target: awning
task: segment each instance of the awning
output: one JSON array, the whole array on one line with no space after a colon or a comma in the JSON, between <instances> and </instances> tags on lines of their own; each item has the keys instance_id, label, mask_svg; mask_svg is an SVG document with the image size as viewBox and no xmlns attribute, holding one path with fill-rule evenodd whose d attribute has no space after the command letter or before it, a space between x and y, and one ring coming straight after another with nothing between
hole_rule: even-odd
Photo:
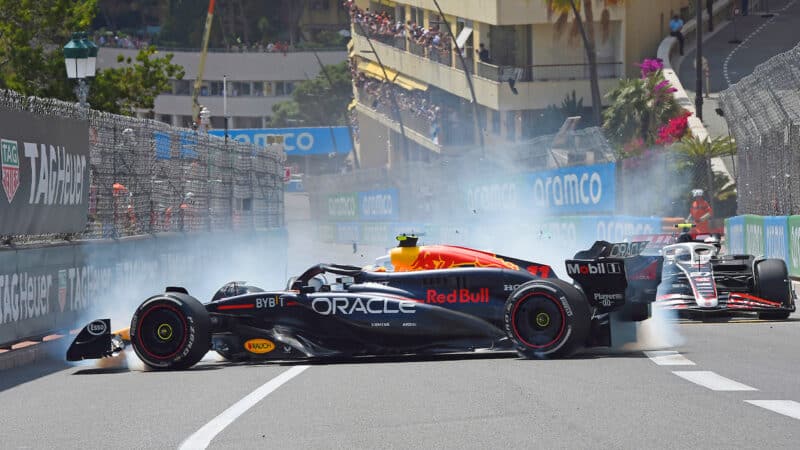
<instances>
[{"instance_id":1,"label":"awning","mask_svg":"<svg viewBox=\"0 0 800 450\"><path fill-rule=\"evenodd\" d=\"M459 34L456 39L456 44L458 48L463 50L464 46L469 38L473 31L473 28L465 26Z\"/></svg>"},{"instance_id":2,"label":"awning","mask_svg":"<svg viewBox=\"0 0 800 450\"><path fill-rule=\"evenodd\" d=\"M398 86L402 87L407 90L416 90L425 91L429 88L427 84L413 79L409 77L402 75L398 75L394 81Z\"/></svg>"},{"instance_id":3,"label":"awning","mask_svg":"<svg viewBox=\"0 0 800 450\"><path fill-rule=\"evenodd\" d=\"M348 105L347 107L348 111L349 111L356 107L358 100L357 99L353 99Z\"/></svg>"},{"instance_id":4,"label":"awning","mask_svg":"<svg viewBox=\"0 0 800 450\"><path fill-rule=\"evenodd\" d=\"M407 90L418 90L425 91L429 88L427 84L416 80L410 77L400 74L396 71L389 68L385 68L385 73L389 80L390 81ZM385 78L384 71L379 64L373 62L363 61L358 64L358 70L370 77L383 81Z\"/></svg>"}]
</instances>

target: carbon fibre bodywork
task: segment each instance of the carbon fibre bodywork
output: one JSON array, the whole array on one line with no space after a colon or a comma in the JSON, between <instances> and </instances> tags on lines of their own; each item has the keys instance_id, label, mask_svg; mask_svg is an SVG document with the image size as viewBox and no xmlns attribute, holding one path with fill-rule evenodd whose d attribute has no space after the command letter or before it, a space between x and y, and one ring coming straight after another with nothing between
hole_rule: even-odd
<instances>
[{"instance_id":1,"label":"carbon fibre bodywork","mask_svg":"<svg viewBox=\"0 0 800 450\"><path fill-rule=\"evenodd\" d=\"M795 311L795 295L782 260L758 258L751 255L720 255L717 246L695 242L666 245L662 250L665 258L662 279L656 298L656 307L678 311L688 316L697 313L705 314L739 312L755 312L788 317L789 313Z\"/></svg>"},{"instance_id":2,"label":"carbon fibre bodywork","mask_svg":"<svg viewBox=\"0 0 800 450\"><path fill-rule=\"evenodd\" d=\"M448 258L452 263L446 268L396 271L327 264L314 265L288 284L286 289L269 291L235 282L223 286L210 302L203 305L210 320L209 348L232 360L286 359L467 351L479 349L514 350L517 322L510 324L519 309L508 304L519 292L538 291L537 298L549 298L537 312L536 322L518 320L520 327L553 328L552 336L526 340L533 349L554 335L553 342L570 331L578 318L586 331L575 329L573 334L581 346L611 345L610 313L624 309L627 295L635 295L637 301L648 305L653 301L658 279L636 279L637 290L630 290L625 266L648 268L655 259L642 257L628 244L610 244L602 241L565 263L567 272L575 281L574 287L558 279L550 266L460 247L437 246L419 247L419 254L439 265ZM184 288L168 288L166 292L150 299L178 300L189 295ZM98 356L94 346L91 352L70 348L70 360ZM131 339L143 333L132 325Z\"/></svg>"}]
</instances>

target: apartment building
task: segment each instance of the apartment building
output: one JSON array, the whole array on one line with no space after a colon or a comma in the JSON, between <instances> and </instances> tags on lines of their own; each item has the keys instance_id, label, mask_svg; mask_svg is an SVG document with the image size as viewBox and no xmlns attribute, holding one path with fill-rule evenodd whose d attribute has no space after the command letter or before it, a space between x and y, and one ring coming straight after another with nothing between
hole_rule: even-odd
<instances>
[{"instance_id":1,"label":"apartment building","mask_svg":"<svg viewBox=\"0 0 800 450\"><path fill-rule=\"evenodd\" d=\"M480 129L488 151L501 151L504 147L542 134L549 105L559 105L573 90L586 108L591 108L589 73L582 41L571 20L564 26L557 24L557 16L548 13L546 0L439 0L444 17L440 16L433 0L355 0L354 5L363 14L385 13L389 23L376 25L354 19L349 56L356 72L354 87L358 101L354 106L359 125L359 157L363 167L383 167L404 159L429 160L446 153L478 145ZM617 85L620 78L638 76L639 69L635 64L647 57L654 57L659 42L669 33L668 22L673 14L685 12L690 0L626 0L593 3L600 91L604 94ZM409 27L439 31L440 41L419 45L420 39L409 38ZM448 23L458 47L463 49L463 66L446 29ZM478 126L473 123L472 89L477 100Z\"/></svg>"},{"instance_id":2,"label":"apartment building","mask_svg":"<svg viewBox=\"0 0 800 450\"><path fill-rule=\"evenodd\" d=\"M207 54L205 70L198 103L209 108L212 114L211 127L218 129L224 128L223 79L227 76L227 106L230 128L265 128L269 122L274 104L291 99L291 95L297 83L316 76L321 70L315 55L311 51L283 52L211 52ZM156 97L154 111L155 119L177 126L191 126L192 96L200 58L200 52L174 51L173 62L184 67L185 74L183 80L172 80L171 89ZM99 69L118 66L117 55L134 59L139 50L103 47L99 51L97 63ZM316 52L323 64L338 64L346 59L346 51L320 51Z\"/></svg>"},{"instance_id":3,"label":"apartment building","mask_svg":"<svg viewBox=\"0 0 800 450\"><path fill-rule=\"evenodd\" d=\"M349 15L341 0L309 0L300 20L300 27L307 36L319 31L324 30L336 32L349 28Z\"/></svg>"}]
</instances>

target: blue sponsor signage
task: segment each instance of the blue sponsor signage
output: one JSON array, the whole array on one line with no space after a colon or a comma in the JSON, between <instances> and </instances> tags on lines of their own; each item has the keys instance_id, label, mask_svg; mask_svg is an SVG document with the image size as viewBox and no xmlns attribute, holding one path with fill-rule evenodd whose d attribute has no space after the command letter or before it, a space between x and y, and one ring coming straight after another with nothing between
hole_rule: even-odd
<instances>
[{"instance_id":1,"label":"blue sponsor signage","mask_svg":"<svg viewBox=\"0 0 800 450\"><path fill-rule=\"evenodd\" d=\"M181 158L194 159L198 157L197 151L198 143L198 137L196 132L180 132L180 139L179 144L180 156Z\"/></svg>"},{"instance_id":2,"label":"blue sponsor signage","mask_svg":"<svg viewBox=\"0 0 800 450\"><path fill-rule=\"evenodd\" d=\"M527 176L529 200L525 203L531 204L542 214L580 214L613 213L616 208L615 175L615 163L568 167L529 174Z\"/></svg>"},{"instance_id":3,"label":"blue sponsor signage","mask_svg":"<svg viewBox=\"0 0 800 450\"><path fill-rule=\"evenodd\" d=\"M156 159L171 159L171 142L170 135L165 132L156 131L153 135L154 136L155 146Z\"/></svg>"},{"instance_id":4,"label":"blue sponsor signage","mask_svg":"<svg viewBox=\"0 0 800 450\"><path fill-rule=\"evenodd\" d=\"M359 242L360 240L360 223L339 223L335 225L336 241L340 243Z\"/></svg>"},{"instance_id":5,"label":"blue sponsor signage","mask_svg":"<svg viewBox=\"0 0 800 450\"><path fill-rule=\"evenodd\" d=\"M362 220L397 220L398 216L398 194L396 189L387 189L383 190L378 190L362 192L358 192L359 215Z\"/></svg>"},{"instance_id":6,"label":"blue sponsor signage","mask_svg":"<svg viewBox=\"0 0 800 450\"><path fill-rule=\"evenodd\" d=\"M284 149L288 156L325 155L336 152L346 154L352 151L352 144L349 132L347 127L340 126L334 127L288 128L240 129L233 129L228 131L230 138L246 143L250 143L260 146L266 146L276 141L275 136L282 136ZM220 137L224 137L224 130L215 129L210 131L209 134Z\"/></svg>"},{"instance_id":7,"label":"blue sponsor signage","mask_svg":"<svg viewBox=\"0 0 800 450\"><path fill-rule=\"evenodd\" d=\"M662 223L662 219L655 217L611 216L600 216L598 217L584 217L580 218L582 225L582 234L590 239L586 240L587 245L598 240L604 240L610 242L622 242L630 239L634 236L641 235L651 235L661 233Z\"/></svg>"},{"instance_id":8,"label":"blue sponsor signage","mask_svg":"<svg viewBox=\"0 0 800 450\"><path fill-rule=\"evenodd\" d=\"M789 244L788 235L788 226L787 217L783 216L766 216L764 219L764 256L768 258L778 258L787 261L789 256L788 251Z\"/></svg>"},{"instance_id":9,"label":"blue sponsor signage","mask_svg":"<svg viewBox=\"0 0 800 450\"><path fill-rule=\"evenodd\" d=\"M745 254L745 232L744 234L745 225L744 216L736 216L725 220L725 240L727 253L732 254Z\"/></svg>"}]
</instances>

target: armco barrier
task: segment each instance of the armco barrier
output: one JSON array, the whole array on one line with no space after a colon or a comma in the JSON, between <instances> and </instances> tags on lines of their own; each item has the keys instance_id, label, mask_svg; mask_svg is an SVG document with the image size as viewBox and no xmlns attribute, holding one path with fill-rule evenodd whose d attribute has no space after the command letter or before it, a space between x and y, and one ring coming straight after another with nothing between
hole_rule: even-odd
<instances>
[{"instance_id":1,"label":"armco barrier","mask_svg":"<svg viewBox=\"0 0 800 450\"><path fill-rule=\"evenodd\" d=\"M764 238L764 256L768 258L775 258L785 260L788 266L789 251L788 228L787 217L783 216L770 216L763 218Z\"/></svg>"},{"instance_id":2,"label":"armco barrier","mask_svg":"<svg viewBox=\"0 0 800 450\"><path fill-rule=\"evenodd\" d=\"M789 251L789 257L788 262L790 274L794 277L800 277L800 216L789 216L787 219L787 232Z\"/></svg>"},{"instance_id":3,"label":"armco barrier","mask_svg":"<svg viewBox=\"0 0 800 450\"><path fill-rule=\"evenodd\" d=\"M786 263L791 277L800 279L800 216L767 216L745 215L725 219L726 238L726 252L733 254L751 254L758 256L783 259Z\"/></svg>"},{"instance_id":4,"label":"armco barrier","mask_svg":"<svg viewBox=\"0 0 800 450\"><path fill-rule=\"evenodd\" d=\"M0 345L61 330L75 328L96 315L127 315L121 320L127 320L135 307L147 296L162 291L166 285L184 285L204 301L220 286L227 281L244 279L266 285L281 285L285 280L286 230L232 233L167 233L150 237L142 236L117 240L95 240L36 247L0 249Z\"/></svg>"},{"instance_id":5,"label":"armco barrier","mask_svg":"<svg viewBox=\"0 0 800 450\"><path fill-rule=\"evenodd\" d=\"M727 253L734 254L741 254L745 253L745 224L743 215L726 219L725 220L725 245Z\"/></svg>"},{"instance_id":6,"label":"armco barrier","mask_svg":"<svg viewBox=\"0 0 800 450\"><path fill-rule=\"evenodd\" d=\"M745 249L745 253L757 256L764 256L764 217L753 215L745 215L744 217Z\"/></svg>"}]
</instances>

